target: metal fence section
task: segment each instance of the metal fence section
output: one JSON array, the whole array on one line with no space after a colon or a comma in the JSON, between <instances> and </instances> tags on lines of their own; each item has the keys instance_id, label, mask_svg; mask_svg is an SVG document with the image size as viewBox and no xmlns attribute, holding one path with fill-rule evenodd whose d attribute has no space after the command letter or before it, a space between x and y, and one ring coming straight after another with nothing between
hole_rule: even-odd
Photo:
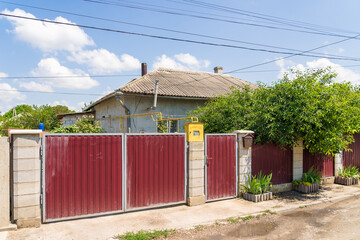
<instances>
[{"instance_id":1,"label":"metal fence section","mask_svg":"<svg viewBox=\"0 0 360 240\"><path fill-rule=\"evenodd\" d=\"M186 142L185 134L126 134L126 209L135 209L144 208L174 204L185 203L186 197L186 192L185 188L186 184Z\"/></svg>"},{"instance_id":2,"label":"metal fence section","mask_svg":"<svg viewBox=\"0 0 360 240\"><path fill-rule=\"evenodd\" d=\"M253 144L252 149L252 175L258 175L260 171L264 174L268 174L272 173L272 184L279 184L292 182L292 176L293 168L292 170L293 158L293 154L291 149L284 149L274 144L268 143L266 144Z\"/></svg>"},{"instance_id":3,"label":"metal fence section","mask_svg":"<svg viewBox=\"0 0 360 240\"><path fill-rule=\"evenodd\" d=\"M236 134L205 134L205 159L206 185L206 196L207 200L217 200L226 198L237 197L237 179L238 181L237 172L238 167L237 158L237 139Z\"/></svg>"},{"instance_id":4,"label":"metal fence section","mask_svg":"<svg viewBox=\"0 0 360 240\"><path fill-rule=\"evenodd\" d=\"M322 177L329 177L334 176L334 157L330 155L318 154L319 153L311 154L308 149L304 149L303 152L303 172L307 172L312 166L315 169L319 170L320 174L321 172Z\"/></svg>"},{"instance_id":5,"label":"metal fence section","mask_svg":"<svg viewBox=\"0 0 360 240\"><path fill-rule=\"evenodd\" d=\"M355 142L351 143L348 147L352 150L350 151L344 151L343 154L343 165L346 166L355 166L360 169L360 134L354 134L354 136Z\"/></svg>"},{"instance_id":6,"label":"metal fence section","mask_svg":"<svg viewBox=\"0 0 360 240\"><path fill-rule=\"evenodd\" d=\"M123 211L122 188L123 181L122 176L122 150L123 134L112 135L102 134L93 134L89 135L83 134L44 134L43 139L44 154L43 159L43 221L47 222L56 220Z\"/></svg>"}]
</instances>

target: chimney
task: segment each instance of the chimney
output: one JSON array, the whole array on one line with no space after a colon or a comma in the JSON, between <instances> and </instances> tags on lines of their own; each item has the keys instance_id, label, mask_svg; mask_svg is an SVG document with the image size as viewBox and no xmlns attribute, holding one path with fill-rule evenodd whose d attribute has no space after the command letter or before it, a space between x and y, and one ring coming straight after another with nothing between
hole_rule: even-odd
<instances>
[{"instance_id":1,"label":"chimney","mask_svg":"<svg viewBox=\"0 0 360 240\"><path fill-rule=\"evenodd\" d=\"M214 73L221 74L223 73L223 68L219 66L218 66L214 68Z\"/></svg>"},{"instance_id":2,"label":"chimney","mask_svg":"<svg viewBox=\"0 0 360 240\"><path fill-rule=\"evenodd\" d=\"M146 63L142 63L141 66L141 72L142 76L146 75L147 73L147 64Z\"/></svg>"}]
</instances>

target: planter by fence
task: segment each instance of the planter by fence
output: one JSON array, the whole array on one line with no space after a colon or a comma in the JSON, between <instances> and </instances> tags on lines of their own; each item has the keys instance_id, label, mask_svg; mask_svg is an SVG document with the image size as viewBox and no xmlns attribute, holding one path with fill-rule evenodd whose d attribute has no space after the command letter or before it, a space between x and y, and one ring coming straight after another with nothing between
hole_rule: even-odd
<instances>
[{"instance_id":1,"label":"planter by fence","mask_svg":"<svg viewBox=\"0 0 360 240\"><path fill-rule=\"evenodd\" d=\"M319 185L318 183L314 183L309 186L301 184L299 185L294 185L294 190L302 193L308 193L317 192L319 189Z\"/></svg>"},{"instance_id":2,"label":"planter by fence","mask_svg":"<svg viewBox=\"0 0 360 240\"><path fill-rule=\"evenodd\" d=\"M245 192L244 194L243 192L243 197L244 199L249 201L258 202L262 201L271 200L272 198L272 192L269 192L261 194L253 194Z\"/></svg>"},{"instance_id":3,"label":"planter by fence","mask_svg":"<svg viewBox=\"0 0 360 240\"><path fill-rule=\"evenodd\" d=\"M335 183L345 185L353 185L358 184L358 179L354 178L349 178L337 176L335 178Z\"/></svg>"}]
</instances>

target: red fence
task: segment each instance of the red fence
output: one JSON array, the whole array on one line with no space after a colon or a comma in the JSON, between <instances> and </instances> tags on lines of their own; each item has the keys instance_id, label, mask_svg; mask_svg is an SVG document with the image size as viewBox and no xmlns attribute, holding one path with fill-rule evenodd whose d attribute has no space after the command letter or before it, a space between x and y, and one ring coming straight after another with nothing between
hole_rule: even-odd
<instances>
[{"instance_id":1,"label":"red fence","mask_svg":"<svg viewBox=\"0 0 360 240\"><path fill-rule=\"evenodd\" d=\"M236 135L212 135L208 134L210 135L206 135L206 147L207 165L206 169L207 177L207 200L211 200L224 198L236 196L236 186L237 182L236 175L236 163L237 159L236 148Z\"/></svg>"},{"instance_id":2,"label":"red fence","mask_svg":"<svg viewBox=\"0 0 360 240\"><path fill-rule=\"evenodd\" d=\"M181 202L185 202L185 134L172 134L170 135L127 135L126 143L127 165L126 173L127 179L127 209L153 206L157 205Z\"/></svg>"},{"instance_id":3,"label":"red fence","mask_svg":"<svg viewBox=\"0 0 360 240\"><path fill-rule=\"evenodd\" d=\"M45 149L46 159L44 167L45 183L45 207L44 220L59 219L77 216L117 211L122 210L122 135L45 135Z\"/></svg>"},{"instance_id":4,"label":"red fence","mask_svg":"<svg viewBox=\"0 0 360 240\"><path fill-rule=\"evenodd\" d=\"M343 165L346 166L355 166L358 168L360 168L360 134L354 134L354 136L355 142L349 145L349 148L353 151L344 151L343 154Z\"/></svg>"},{"instance_id":5,"label":"red fence","mask_svg":"<svg viewBox=\"0 0 360 240\"><path fill-rule=\"evenodd\" d=\"M263 174L268 174L272 173L272 183L275 184L287 183L292 182L292 150L282 150L279 146L272 144L268 143L263 145L261 144L257 144L252 146L252 175L257 175L261 170Z\"/></svg>"},{"instance_id":6,"label":"red fence","mask_svg":"<svg viewBox=\"0 0 360 240\"><path fill-rule=\"evenodd\" d=\"M330 155L316 154L311 154L308 149L304 149L303 152L303 172L307 172L313 165L314 169L318 169L323 177L327 177L334 176L334 157Z\"/></svg>"}]
</instances>

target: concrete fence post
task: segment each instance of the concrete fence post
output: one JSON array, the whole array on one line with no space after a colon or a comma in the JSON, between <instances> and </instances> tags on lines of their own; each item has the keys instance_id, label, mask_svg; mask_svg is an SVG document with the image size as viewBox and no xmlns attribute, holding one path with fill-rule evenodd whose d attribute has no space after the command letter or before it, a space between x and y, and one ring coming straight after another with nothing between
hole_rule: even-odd
<instances>
[{"instance_id":1,"label":"concrete fence post","mask_svg":"<svg viewBox=\"0 0 360 240\"><path fill-rule=\"evenodd\" d=\"M12 145L12 190L12 205L13 213L12 220L16 223L19 228L26 227L39 227L41 223L41 208L40 204L41 180L41 170L40 147L41 143L40 138L41 130L10 130Z\"/></svg>"},{"instance_id":2,"label":"concrete fence post","mask_svg":"<svg viewBox=\"0 0 360 240\"><path fill-rule=\"evenodd\" d=\"M7 137L0 137L0 231L16 230L16 225L10 224L10 169L9 138Z\"/></svg>"},{"instance_id":3,"label":"concrete fence post","mask_svg":"<svg viewBox=\"0 0 360 240\"><path fill-rule=\"evenodd\" d=\"M205 167L204 158L205 152L204 145L204 141L200 142L189 142L188 155L188 164L189 162L188 170L189 168L188 175L188 193L187 204L190 206L194 206L204 204L206 200L205 195L205 170L204 172Z\"/></svg>"},{"instance_id":4,"label":"concrete fence post","mask_svg":"<svg viewBox=\"0 0 360 240\"><path fill-rule=\"evenodd\" d=\"M239 168L238 172L239 174L238 178L239 177L238 181L240 185L244 185L249 183L248 175L251 175L251 170L252 154L251 147L247 148L244 147L243 141L243 137L247 134L254 134L254 132L249 130L237 130L233 132L237 134L238 142L238 148ZM242 189L243 188L239 187L239 196L241 196L241 193Z\"/></svg>"},{"instance_id":5,"label":"concrete fence post","mask_svg":"<svg viewBox=\"0 0 360 240\"><path fill-rule=\"evenodd\" d=\"M301 140L299 140L295 146L293 148L293 180L301 180L303 172L303 141Z\"/></svg>"},{"instance_id":6,"label":"concrete fence post","mask_svg":"<svg viewBox=\"0 0 360 240\"><path fill-rule=\"evenodd\" d=\"M334 163L334 175L337 176L338 176L338 172L343 169L343 156L342 151L341 153L335 154Z\"/></svg>"}]
</instances>

